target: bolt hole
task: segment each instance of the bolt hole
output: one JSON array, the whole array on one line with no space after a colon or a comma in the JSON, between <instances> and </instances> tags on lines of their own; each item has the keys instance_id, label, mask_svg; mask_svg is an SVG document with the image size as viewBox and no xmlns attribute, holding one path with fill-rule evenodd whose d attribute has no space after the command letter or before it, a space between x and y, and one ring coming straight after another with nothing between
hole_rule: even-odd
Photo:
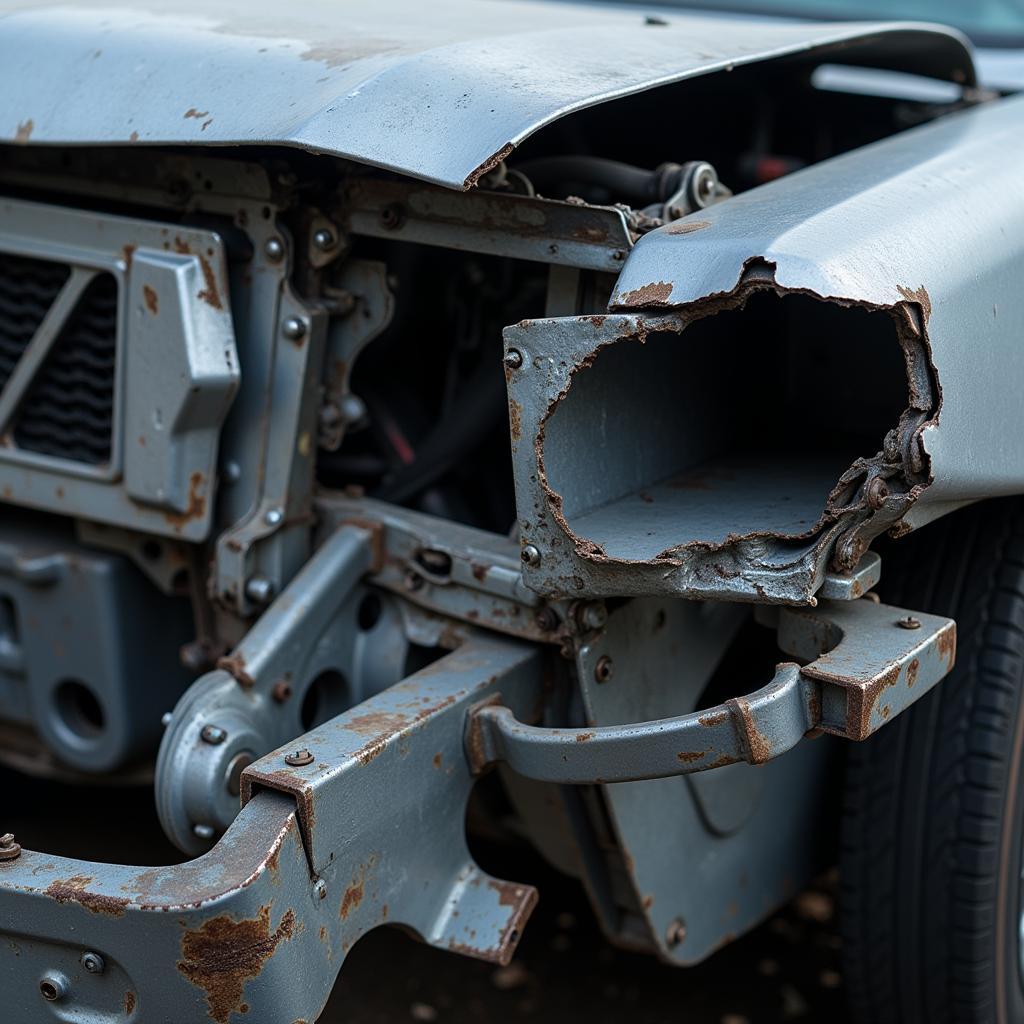
<instances>
[{"instance_id":1,"label":"bolt hole","mask_svg":"<svg viewBox=\"0 0 1024 1024\"><path fill-rule=\"evenodd\" d=\"M367 632L373 629L380 619L383 609L380 598L375 593L369 593L363 597L358 607L357 618L358 627L362 631Z\"/></svg>"},{"instance_id":2,"label":"bolt hole","mask_svg":"<svg viewBox=\"0 0 1024 1024\"><path fill-rule=\"evenodd\" d=\"M57 709L65 725L76 735L85 739L92 739L102 734L105 724L105 717L101 703L89 687L76 680L65 680L56 687L55 696Z\"/></svg>"},{"instance_id":3,"label":"bolt hole","mask_svg":"<svg viewBox=\"0 0 1024 1024\"><path fill-rule=\"evenodd\" d=\"M47 979L40 982L39 988L43 998L49 1001L56 1001L60 994L55 984Z\"/></svg>"},{"instance_id":4,"label":"bolt hole","mask_svg":"<svg viewBox=\"0 0 1024 1024\"><path fill-rule=\"evenodd\" d=\"M162 545L158 542L154 540L147 540L142 545L141 550L144 557L150 561L155 561L159 560L163 552Z\"/></svg>"},{"instance_id":5,"label":"bolt hole","mask_svg":"<svg viewBox=\"0 0 1024 1024\"><path fill-rule=\"evenodd\" d=\"M300 714L300 719L303 729L307 731L337 715L347 707L348 687L347 681L341 673L335 670L329 669L316 676L310 684L303 698Z\"/></svg>"}]
</instances>

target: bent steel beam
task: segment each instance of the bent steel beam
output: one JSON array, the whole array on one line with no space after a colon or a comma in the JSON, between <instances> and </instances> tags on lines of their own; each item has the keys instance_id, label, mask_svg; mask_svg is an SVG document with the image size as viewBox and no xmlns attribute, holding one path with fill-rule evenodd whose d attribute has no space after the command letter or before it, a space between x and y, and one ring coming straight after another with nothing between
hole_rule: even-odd
<instances>
[{"instance_id":1,"label":"bent steel beam","mask_svg":"<svg viewBox=\"0 0 1024 1024\"><path fill-rule=\"evenodd\" d=\"M859 741L876 731L929 690L952 669L955 656L955 623L943 617L912 613L873 601L825 603L816 613L784 609L777 614L781 647L789 653L815 659L802 668L795 664L780 664L771 683L748 696L733 698L716 707L673 718L634 724L574 729L538 728L521 722L495 698L472 711L466 734L467 757L478 772L500 760L522 776L545 781L573 784L602 784L672 777L742 762L759 765L790 750L814 729Z\"/></svg>"}]
</instances>

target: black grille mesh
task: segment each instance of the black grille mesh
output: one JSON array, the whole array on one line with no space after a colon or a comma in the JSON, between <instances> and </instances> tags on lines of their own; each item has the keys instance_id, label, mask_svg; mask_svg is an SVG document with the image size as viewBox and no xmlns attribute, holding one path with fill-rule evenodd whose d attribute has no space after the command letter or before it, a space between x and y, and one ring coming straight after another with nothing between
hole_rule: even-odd
<instances>
[{"instance_id":1,"label":"black grille mesh","mask_svg":"<svg viewBox=\"0 0 1024 1024\"><path fill-rule=\"evenodd\" d=\"M69 268L63 264L0 253L0 389L5 386L16 364L69 275Z\"/></svg>"},{"instance_id":2,"label":"black grille mesh","mask_svg":"<svg viewBox=\"0 0 1024 1024\"><path fill-rule=\"evenodd\" d=\"M95 465L110 462L111 454L116 347L117 283L111 274L99 274L90 282L56 340L47 359L31 385L17 415L13 433L16 445L21 449ZM5 383L15 362L69 274L67 266L3 255L0 259L0 376Z\"/></svg>"}]
</instances>

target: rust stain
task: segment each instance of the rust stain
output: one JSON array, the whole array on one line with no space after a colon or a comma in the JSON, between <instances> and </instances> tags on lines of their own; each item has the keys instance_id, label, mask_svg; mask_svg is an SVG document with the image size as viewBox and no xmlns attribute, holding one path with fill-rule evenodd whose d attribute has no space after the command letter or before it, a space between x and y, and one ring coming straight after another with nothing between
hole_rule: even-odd
<instances>
[{"instance_id":1,"label":"rust stain","mask_svg":"<svg viewBox=\"0 0 1024 1024\"><path fill-rule=\"evenodd\" d=\"M126 1017L130 1017L134 1011L136 1003L136 998L135 993L129 990L124 993L124 1008Z\"/></svg>"},{"instance_id":2,"label":"rust stain","mask_svg":"<svg viewBox=\"0 0 1024 1024\"><path fill-rule=\"evenodd\" d=\"M932 308L930 297L923 283L917 289L913 289L900 285L897 286L897 290L903 299L908 302L914 302L920 306L923 318L926 325L930 319Z\"/></svg>"},{"instance_id":3,"label":"rust stain","mask_svg":"<svg viewBox=\"0 0 1024 1024\"><path fill-rule=\"evenodd\" d=\"M345 891L339 913L342 920L346 920L351 912L359 907L364 898L367 866L363 864L359 870L358 877L353 877L352 881Z\"/></svg>"},{"instance_id":4,"label":"rust stain","mask_svg":"<svg viewBox=\"0 0 1024 1024\"><path fill-rule=\"evenodd\" d=\"M908 665L906 674L908 687L913 687L917 678L920 666L919 659L915 658Z\"/></svg>"},{"instance_id":5,"label":"rust stain","mask_svg":"<svg viewBox=\"0 0 1024 1024\"><path fill-rule=\"evenodd\" d=\"M59 904L77 903L93 913L122 917L129 902L127 898L111 896L88 891L87 886L95 880L91 876L77 875L65 880L56 880L47 887L44 893Z\"/></svg>"},{"instance_id":6,"label":"rust stain","mask_svg":"<svg viewBox=\"0 0 1024 1024\"><path fill-rule=\"evenodd\" d=\"M663 233L671 235L683 235L699 231L707 228L711 226L711 221L702 220L701 221L683 222L676 222L669 225L664 229Z\"/></svg>"},{"instance_id":7,"label":"rust stain","mask_svg":"<svg viewBox=\"0 0 1024 1024\"><path fill-rule=\"evenodd\" d=\"M512 441L518 441L521 439L522 429L521 425L522 407L520 403L513 399L509 399L509 416Z\"/></svg>"},{"instance_id":8,"label":"rust stain","mask_svg":"<svg viewBox=\"0 0 1024 1024\"><path fill-rule=\"evenodd\" d=\"M698 719L699 724L705 727L714 727L726 721L730 718L730 713L726 710L713 712L703 715Z\"/></svg>"},{"instance_id":9,"label":"rust stain","mask_svg":"<svg viewBox=\"0 0 1024 1024\"><path fill-rule=\"evenodd\" d=\"M207 118L209 115L209 111L198 111L195 107L191 107L183 115L185 119L196 119L201 120Z\"/></svg>"},{"instance_id":10,"label":"rust stain","mask_svg":"<svg viewBox=\"0 0 1024 1024\"><path fill-rule=\"evenodd\" d=\"M596 734L592 731L577 733L575 740L576 743L583 743L592 739Z\"/></svg>"},{"instance_id":11,"label":"rust stain","mask_svg":"<svg viewBox=\"0 0 1024 1024\"><path fill-rule=\"evenodd\" d=\"M132 265L134 253L138 246L131 244L126 244L122 250L123 257L127 271L130 271Z\"/></svg>"},{"instance_id":12,"label":"rust stain","mask_svg":"<svg viewBox=\"0 0 1024 1024\"><path fill-rule=\"evenodd\" d=\"M143 285L143 294L145 306L153 315L157 315L159 302L157 293L150 285Z\"/></svg>"},{"instance_id":13,"label":"rust stain","mask_svg":"<svg viewBox=\"0 0 1024 1024\"><path fill-rule=\"evenodd\" d=\"M707 751L683 751L676 754L678 760L684 764L689 764L699 762L705 758Z\"/></svg>"},{"instance_id":14,"label":"rust stain","mask_svg":"<svg viewBox=\"0 0 1024 1024\"><path fill-rule=\"evenodd\" d=\"M255 686L255 680L247 671L245 658L242 652L237 651L229 655L220 657L216 663L216 667L227 672L243 686L249 688Z\"/></svg>"},{"instance_id":15,"label":"rust stain","mask_svg":"<svg viewBox=\"0 0 1024 1024\"><path fill-rule=\"evenodd\" d=\"M667 306L674 286L669 282L659 281L650 283L623 295L617 304L630 307L641 306Z\"/></svg>"},{"instance_id":16,"label":"rust stain","mask_svg":"<svg viewBox=\"0 0 1024 1024\"><path fill-rule=\"evenodd\" d=\"M946 663L947 670L951 671L955 663L956 655L956 631L955 624L951 624L940 632L936 642L939 655Z\"/></svg>"},{"instance_id":17,"label":"rust stain","mask_svg":"<svg viewBox=\"0 0 1024 1024\"><path fill-rule=\"evenodd\" d=\"M514 145L510 142L482 163L468 175L463 184L463 189L468 189L477 185L480 179L496 167L514 151Z\"/></svg>"},{"instance_id":18,"label":"rust stain","mask_svg":"<svg viewBox=\"0 0 1024 1024\"><path fill-rule=\"evenodd\" d=\"M129 142L134 143L139 140L139 135L137 131L132 131L129 137Z\"/></svg>"},{"instance_id":19,"label":"rust stain","mask_svg":"<svg viewBox=\"0 0 1024 1024\"><path fill-rule=\"evenodd\" d=\"M164 518L176 531L180 531L187 523L194 519L202 518L206 510L206 498L201 492L205 482L203 473L196 471L191 474L187 509L183 512L164 512Z\"/></svg>"},{"instance_id":20,"label":"rust stain","mask_svg":"<svg viewBox=\"0 0 1024 1024\"><path fill-rule=\"evenodd\" d=\"M751 763L756 764L762 764L772 759L772 750L768 741L758 729L751 712L749 702L743 698L735 698L727 702L739 720L738 724L749 752Z\"/></svg>"},{"instance_id":21,"label":"rust stain","mask_svg":"<svg viewBox=\"0 0 1024 1024\"><path fill-rule=\"evenodd\" d=\"M35 126L34 122L31 118L18 124L15 137L15 142L23 144L29 141Z\"/></svg>"},{"instance_id":22,"label":"rust stain","mask_svg":"<svg viewBox=\"0 0 1024 1024\"><path fill-rule=\"evenodd\" d=\"M441 769L443 761L443 755L441 752L437 752L433 757L432 762L435 769Z\"/></svg>"},{"instance_id":23,"label":"rust stain","mask_svg":"<svg viewBox=\"0 0 1024 1024\"><path fill-rule=\"evenodd\" d=\"M197 293L197 298L217 310L223 309L223 303L213 268L206 256L202 253L194 253L188 243L177 236L174 241L174 250L180 254L196 256L199 262L201 271L204 281L205 287Z\"/></svg>"},{"instance_id":24,"label":"rust stain","mask_svg":"<svg viewBox=\"0 0 1024 1024\"><path fill-rule=\"evenodd\" d=\"M182 960L178 962L177 969L186 979L206 993L210 1018L219 1024L227 1024L233 1012L242 1012L244 983L258 976L282 939L292 939L296 917L291 909L286 911L279 926L273 933L270 929L270 906L261 907L257 918L235 921L225 914L204 922L200 928L185 932L182 938Z\"/></svg>"}]
</instances>

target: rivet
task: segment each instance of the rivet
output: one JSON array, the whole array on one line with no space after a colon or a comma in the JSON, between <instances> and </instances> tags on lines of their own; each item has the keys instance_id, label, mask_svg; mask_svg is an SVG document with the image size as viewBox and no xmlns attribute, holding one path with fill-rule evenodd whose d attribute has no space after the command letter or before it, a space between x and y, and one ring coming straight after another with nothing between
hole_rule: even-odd
<instances>
[{"instance_id":1,"label":"rivet","mask_svg":"<svg viewBox=\"0 0 1024 1024\"><path fill-rule=\"evenodd\" d=\"M307 330L307 326L304 320L299 317L288 317L283 321L281 329L284 337L289 340L294 341L298 341L306 335Z\"/></svg>"},{"instance_id":2,"label":"rivet","mask_svg":"<svg viewBox=\"0 0 1024 1024\"><path fill-rule=\"evenodd\" d=\"M911 630L915 630L921 628L921 622L916 618L909 615L896 621L897 625L904 629Z\"/></svg>"},{"instance_id":3,"label":"rivet","mask_svg":"<svg viewBox=\"0 0 1024 1024\"><path fill-rule=\"evenodd\" d=\"M264 520L267 525L274 526L279 524L283 518L282 510L275 508L269 510L265 513Z\"/></svg>"},{"instance_id":4,"label":"rivet","mask_svg":"<svg viewBox=\"0 0 1024 1024\"><path fill-rule=\"evenodd\" d=\"M682 918L675 918L668 926L666 930L666 942L671 948L680 945L685 939L687 932L687 928L685 923Z\"/></svg>"},{"instance_id":5,"label":"rivet","mask_svg":"<svg viewBox=\"0 0 1024 1024\"><path fill-rule=\"evenodd\" d=\"M266 577L261 575L255 575L246 582L245 591L247 597L256 604L260 605L267 604L273 596L274 592L274 583Z\"/></svg>"},{"instance_id":6,"label":"rivet","mask_svg":"<svg viewBox=\"0 0 1024 1024\"><path fill-rule=\"evenodd\" d=\"M541 554L539 550L535 545L530 544L523 547L521 551L521 559L524 564L533 567L539 566L541 562Z\"/></svg>"},{"instance_id":7,"label":"rivet","mask_svg":"<svg viewBox=\"0 0 1024 1024\"><path fill-rule=\"evenodd\" d=\"M227 734L225 730L217 726L208 724L203 727L200 735L203 742L212 745L218 745L224 742L227 738Z\"/></svg>"},{"instance_id":8,"label":"rivet","mask_svg":"<svg viewBox=\"0 0 1024 1024\"><path fill-rule=\"evenodd\" d=\"M303 748L286 755L284 759L287 765L295 767L300 767L308 765L313 762L314 758L313 754L307 749Z\"/></svg>"},{"instance_id":9,"label":"rivet","mask_svg":"<svg viewBox=\"0 0 1024 1024\"><path fill-rule=\"evenodd\" d=\"M336 236L333 231L327 228L321 228L314 233L313 238L313 243L316 248L322 251L327 251L333 248L336 243Z\"/></svg>"},{"instance_id":10,"label":"rivet","mask_svg":"<svg viewBox=\"0 0 1024 1024\"><path fill-rule=\"evenodd\" d=\"M102 974L105 969L105 962L103 958L100 954L91 951L84 953L79 960L87 972L94 974Z\"/></svg>"},{"instance_id":11,"label":"rivet","mask_svg":"<svg viewBox=\"0 0 1024 1024\"><path fill-rule=\"evenodd\" d=\"M278 262L284 257L285 251L284 245L280 239L276 237L271 237L265 242L264 249L265 256L272 262Z\"/></svg>"},{"instance_id":12,"label":"rivet","mask_svg":"<svg viewBox=\"0 0 1024 1024\"><path fill-rule=\"evenodd\" d=\"M504 359L505 365L511 369L518 369L523 365L524 359L521 351L511 348L506 353Z\"/></svg>"}]
</instances>

